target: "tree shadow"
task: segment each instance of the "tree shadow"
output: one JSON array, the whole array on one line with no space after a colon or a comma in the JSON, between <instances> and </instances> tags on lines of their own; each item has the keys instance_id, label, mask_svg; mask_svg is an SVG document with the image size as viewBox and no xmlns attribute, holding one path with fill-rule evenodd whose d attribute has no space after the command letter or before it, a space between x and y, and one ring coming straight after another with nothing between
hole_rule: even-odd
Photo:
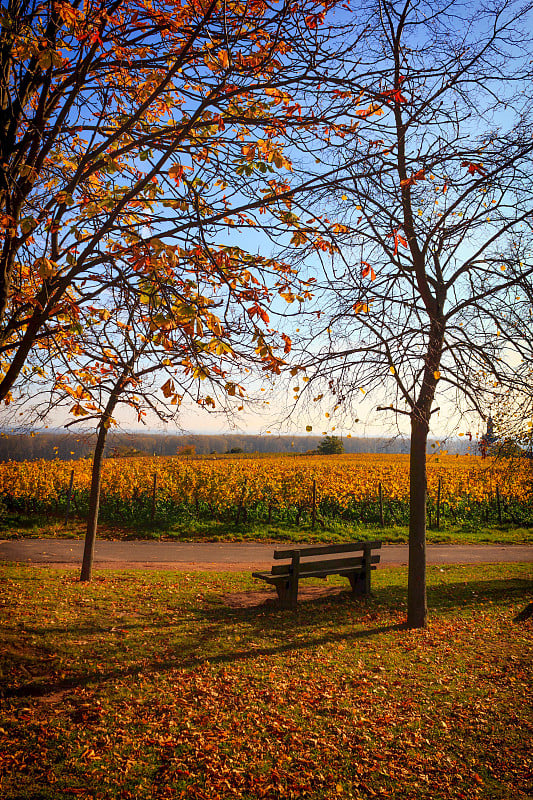
<instances>
[{"instance_id":1,"label":"tree shadow","mask_svg":"<svg viewBox=\"0 0 533 800\"><path fill-rule=\"evenodd\" d=\"M370 598L355 598L339 584L340 593L302 603L294 610L281 610L274 600L254 607L234 608L226 606L221 595L211 595L194 609L176 604L169 619L159 616L151 622L148 614L141 620L123 625L116 618L103 625L77 625L25 628L23 633L38 636L54 635L55 653L58 657L75 644L84 648L86 668L72 675L57 679L53 673L54 650L48 646L32 647L31 660L40 674L38 678L25 678L23 685L7 687L0 694L4 697L43 697L54 693L152 673L169 672L176 669L193 669L205 664L220 665L250 661L258 657L274 657L307 652L323 646L334 647L341 642L363 642L377 636L406 630L406 625L398 621L398 612L405 611L405 588L400 586L379 587ZM431 612L438 615L460 608L468 611L484 602L521 601L530 598L533 585L528 579L499 579L436 584L428 587L428 599ZM109 634L128 634L128 657L134 662L120 666L123 659L125 638L116 637L110 642ZM77 640L84 635L98 636L99 642L97 652L91 651L94 641L81 644ZM228 635L236 630L243 644L236 647L234 642L228 643ZM182 609L185 618L176 621Z\"/></svg>"},{"instance_id":2,"label":"tree shadow","mask_svg":"<svg viewBox=\"0 0 533 800\"><path fill-rule=\"evenodd\" d=\"M328 634L304 641L300 640L296 643L291 641L273 646L245 648L207 656L196 655L184 658L178 664L175 659L154 660L125 667L86 672L83 674L57 680L47 681L7 689L0 693L3 698L28 697L41 697L58 692L86 687L92 684L100 685L109 681L119 680L140 675L146 676L152 673L159 673L176 669L192 669L206 664L221 665L247 661L255 658L280 655L313 649L322 645L366 639L381 634L404 630L406 624L392 624L384 626L360 630L349 633Z\"/></svg>"}]
</instances>

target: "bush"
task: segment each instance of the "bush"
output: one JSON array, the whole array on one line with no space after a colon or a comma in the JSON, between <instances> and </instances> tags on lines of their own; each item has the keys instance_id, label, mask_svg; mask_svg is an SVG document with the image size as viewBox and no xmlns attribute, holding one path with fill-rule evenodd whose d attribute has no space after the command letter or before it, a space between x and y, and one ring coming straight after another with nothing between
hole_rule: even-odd
<instances>
[{"instance_id":1,"label":"bush","mask_svg":"<svg viewBox=\"0 0 533 800\"><path fill-rule=\"evenodd\" d=\"M343 440L336 436L327 436L318 444L317 451L319 455L339 454L344 453L344 446L342 441Z\"/></svg>"}]
</instances>

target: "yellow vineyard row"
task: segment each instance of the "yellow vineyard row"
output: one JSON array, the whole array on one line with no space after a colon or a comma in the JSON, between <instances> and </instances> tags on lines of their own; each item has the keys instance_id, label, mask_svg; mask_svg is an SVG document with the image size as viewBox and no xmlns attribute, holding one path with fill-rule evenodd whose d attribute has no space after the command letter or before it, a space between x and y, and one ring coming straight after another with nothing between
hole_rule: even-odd
<instances>
[{"instance_id":1,"label":"yellow vineyard row","mask_svg":"<svg viewBox=\"0 0 533 800\"><path fill-rule=\"evenodd\" d=\"M387 499L405 501L409 493L409 457L402 455L346 455L342 456L275 456L267 458L201 459L187 460L180 457L158 457L107 459L103 467L102 495L127 500L150 492L156 473L158 498L176 503L209 503L213 509L227 508L243 499L249 503L263 502L274 507L302 506L308 504L313 481L316 481L319 499L331 498L343 509L355 501L371 500L377 496L379 482ZM481 501L494 496L497 486L504 496L511 496L519 502L530 502L533 496L533 464L526 459L498 460L445 455L428 459L428 495L435 497L440 478L442 489L442 499L452 507L466 500ZM65 494L73 468L75 490L89 489L92 463L88 460L67 461L33 461L0 463L0 493L15 500L53 501Z\"/></svg>"}]
</instances>

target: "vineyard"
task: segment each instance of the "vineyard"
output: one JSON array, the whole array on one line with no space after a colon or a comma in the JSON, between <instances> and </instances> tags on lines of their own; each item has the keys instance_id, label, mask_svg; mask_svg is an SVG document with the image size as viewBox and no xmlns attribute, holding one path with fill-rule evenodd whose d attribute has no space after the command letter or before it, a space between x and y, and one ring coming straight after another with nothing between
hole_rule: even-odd
<instances>
[{"instance_id":1,"label":"vineyard","mask_svg":"<svg viewBox=\"0 0 533 800\"><path fill-rule=\"evenodd\" d=\"M408 457L401 455L380 455L314 456L290 456L211 458L156 457L108 459L104 464L100 516L107 522L137 527L156 526L161 528L188 519L249 523L323 524L335 520L364 524L405 525L408 519L409 499ZM439 455L428 459L428 522L444 527L448 524L500 522L528 525L533 524L533 463L527 459L481 459L476 457ZM92 461L46 461L0 463L0 494L4 510L13 513L75 514L83 518L87 512Z\"/></svg>"}]
</instances>

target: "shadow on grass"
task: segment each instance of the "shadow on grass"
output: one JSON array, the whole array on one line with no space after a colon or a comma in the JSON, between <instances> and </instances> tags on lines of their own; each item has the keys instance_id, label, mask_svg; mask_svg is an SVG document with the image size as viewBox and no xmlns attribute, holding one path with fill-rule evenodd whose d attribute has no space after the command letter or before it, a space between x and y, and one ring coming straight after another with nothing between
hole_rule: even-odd
<instances>
[{"instance_id":1,"label":"shadow on grass","mask_svg":"<svg viewBox=\"0 0 533 800\"><path fill-rule=\"evenodd\" d=\"M54 648L43 646L31 649L31 664L39 678L28 680L22 657L14 660L22 665L25 685L6 687L3 697L43 697L54 693L152 673L170 672L175 669L191 669L205 664L218 665L250 661L262 657L302 654L320 647L367 640L377 636L405 630L406 626L396 621L398 612L405 600L405 586L379 587L372 598L353 598L347 591L300 604L295 611L281 611L274 602L247 608L228 608L219 597L213 595L196 608L175 606L170 617L160 616L122 625L119 621L102 625L24 628L24 635L47 636L54 633ZM497 579L432 585L428 589L429 608L433 614L459 609L468 611L482 603L523 600L531 595L532 583L522 579ZM70 676L56 678L51 660L55 656L65 662L65 654L72 645L86 647L83 653L86 669ZM238 647L227 637L236 629L246 641ZM94 642L80 643L77 637L90 634L99 636L96 651ZM10 671L16 680L17 663ZM132 663L117 666L128 658ZM98 670L91 663L102 665ZM184 616L176 621L182 610Z\"/></svg>"},{"instance_id":2,"label":"shadow on grass","mask_svg":"<svg viewBox=\"0 0 533 800\"><path fill-rule=\"evenodd\" d=\"M242 608L226 606L224 599L232 594L208 595L194 608L177 605L172 608L172 613L176 615L182 608L187 613L189 621L193 619L199 624L250 622L259 619L261 628L267 617L269 626L284 630L299 629L303 618L315 619L316 613L326 610L328 614L336 608L342 612L343 608L370 610L377 612L385 609L396 612L405 608L406 594L405 586L394 585L376 588L370 598L354 597L339 583L339 593L299 603L296 610L280 610L276 594L272 589L272 599ZM503 600L509 601L528 596L533 590L533 581L520 578L510 578L429 585L427 589L428 605L431 613L445 612L454 609L467 609L489 601L497 603ZM137 621L123 623L116 617L108 624L77 625L73 626L24 626L25 633L36 635L61 634L85 635L114 633L118 628L122 631L144 630L147 626L167 628L175 623L162 615L154 620L148 615L143 616L141 609L140 614L143 618ZM265 589L240 590L235 594L263 597ZM318 623L323 624L324 620L320 619Z\"/></svg>"},{"instance_id":3,"label":"shadow on grass","mask_svg":"<svg viewBox=\"0 0 533 800\"><path fill-rule=\"evenodd\" d=\"M370 598L354 597L339 584L339 593L299 603L296 610L281 610L273 590L272 599L242 608L229 607L223 600L228 594L208 596L193 609L189 606L183 607L187 614L189 623L193 621L200 625L226 623L230 625L245 621L249 623L258 620L259 627L263 628L267 618L270 628L287 631L300 629L304 619L322 625L326 619L316 619L316 613L328 613L327 621L341 621L339 617L345 608L377 612L385 610L398 611L405 607L406 591L404 586L378 587ZM456 608L467 609L488 601L497 602L525 597L533 590L533 582L525 579L513 578L429 585L427 590L429 610L433 613L445 612ZM60 634L64 637L84 635L105 635L117 632L143 630L147 628L166 628L174 626L174 621L166 619L164 614L155 619L147 615L135 622L122 622L120 618L113 618L109 624L76 625L70 626L24 626L25 634L38 635ZM264 597L264 590L252 590L237 593L253 596ZM179 613L182 607L178 603L172 610L173 614ZM330 619L333 612L335 619Z\"/></svg>"},{"instance_id":4,"label":"shadow on grass","mask_svg":"<svg viewBox=\"0 0 533 800\"><path fill-rule=\"evenodd\" d=\"M94 671L71 677L52 681L45 681L14 688L9 688L1 695L6 699L12 697L42 697L66 690L81 688L93 684L100 685L108 681L120 680L141 675L145 677L151 673L160 673L178 668L191 669L205 664L220 665L247 661L260 657L282 655L314 648L322 645L359 640L390 632L404 630L406 626L402 624L396 624L361 630L350 633L341 633L334 635L326 635L306 641L286 642L275 646L255 647L207 656L193 656L183 659L179 663L175 659L155 660L149 663L144 662L123 668L117 668L106 671Z\"/></svg>"}]
</instances>

